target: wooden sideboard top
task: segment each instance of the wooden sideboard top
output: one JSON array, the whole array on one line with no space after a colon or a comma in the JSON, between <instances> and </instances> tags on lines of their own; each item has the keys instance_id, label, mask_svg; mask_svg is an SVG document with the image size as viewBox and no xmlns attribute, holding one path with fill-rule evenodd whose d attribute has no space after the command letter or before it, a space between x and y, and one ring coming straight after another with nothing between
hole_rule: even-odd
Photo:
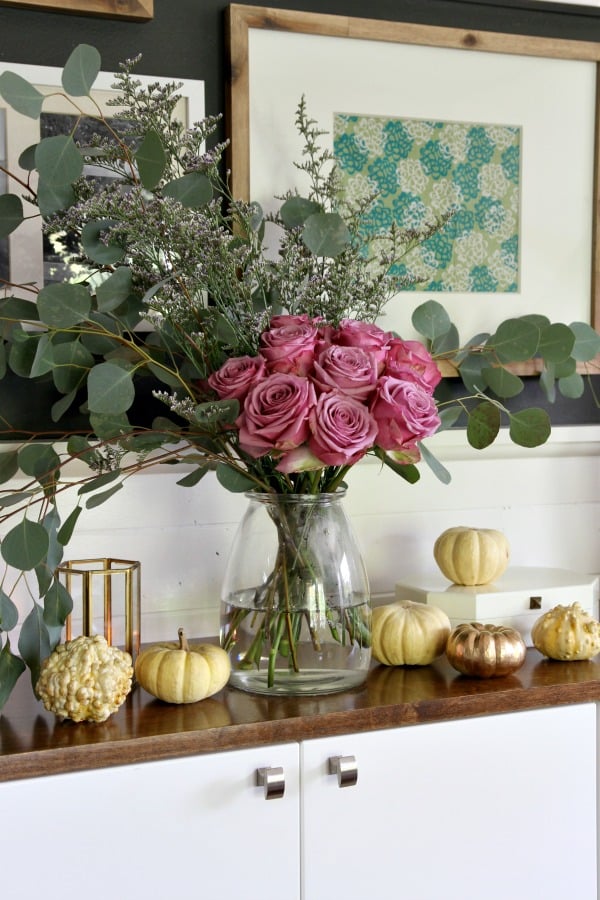
<instances>
[{"instance_id":1,"label":"wooden sideboard top","mask_svg":"<svg viewBox=\"0 0 600 900\"><path fill-rule=\"evenodd\" d=\"M227 688L216 695L197 703L179 706L162 703L137 686L119 710L103 724L60 722L34 698L27 672L22 677L0 716L0 781L270 744L484 715L600 700L600 656L591 661L563 663L546 660L536 650L530 649L524 666L515 674L506 678L481 680L460 676L444 658L429 666L413 668L374 666L363 688L321 697L292 698L264 697Z\"/></svg>"}]
</instances>

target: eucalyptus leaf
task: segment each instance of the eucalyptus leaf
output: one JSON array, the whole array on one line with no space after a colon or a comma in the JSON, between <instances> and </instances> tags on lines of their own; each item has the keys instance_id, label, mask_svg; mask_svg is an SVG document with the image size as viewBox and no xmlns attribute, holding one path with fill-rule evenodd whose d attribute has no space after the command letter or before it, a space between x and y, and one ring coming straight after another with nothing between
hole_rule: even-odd
<instances>
[{"instance_id":1,"label":"eucalyptus leaf","mask_svg":"<svg viewBox=\"0 0 600 900\"><path fill-rule=\"evenodd\" d=\"M117 439L131 432L132 427L126 415L124 414L92 414L90 416L90 423L96 436L103 441L109 441Z\"/></svg>"},{"instance_id":2,"label":"eucalyptus leaf","mask_svg":"<svg viewBox=\"0 0 600 900\"><path fill-rule=\"evenodd\" d=\"M401 477L410 484L416 484L420 479L420 472L416 465L409 463L402 463L398 462L391 456L387 453L382 451L376 454L381 461L396 474Z\"/></svg>"},{"instance_id":3,"label":"eucalyptus leaf","mask_svg":"<svg viewBox=\"0 0 600 900\"><path fill-rule=\"evenodd\" d=\"M556 378L555 365L552 363L547 363L545 369L540 375L540 385L549 402L554 403L556 398Z\"/></svg>"},{"instance_id":4,"label":"eucalyptus leaf","mask_svg":"<svg viewBox=\"0 0 600 900\"><path fill-rule=\"evenodd\" d=\"M457 365L461 363L473 349L482 347L486 344L490 337L490 333L484 332L486 333L480 333L472 337L472 338L462 345L462 349L454 355L453 360Z\"/></svg>"},{"instance_id":5,"label":"eucalyptus leaf","mask_svg":"<svg viewBox=\"0 0 600 900\"><path fill-rule=\"evenodd\" d=\"M448 430L454 426L460 418L464 411L461 406L457 405L458 406L446 407L439 409L438 413L441 424L437 431Z\"/></svg>"},{"instance_id":6,"label":"eucalyptus leaf","mask_svg":"<svg viewBox=\"0 0 600 900\"><path fill-rule=\"evenodd\" d=\"M123 484L121 482L108 490L95 495L89 498L86 503L86 509L92 509L103 504L123 488Z\"/></svg>"},{"instance_id":7,"label":"eucalyptus leaf","mask_svg":"<svg viewBox=\"0 0 600 900\"><path fill-rule=\"evenodd\" d=\"M117 469L112 471L101 474L80 486L77 494L82 495L93 492L110 484L121 477L121 471Z\"/></svg>"},{"instance_id":8,"label":"eucalyptus leaf","mask_svg":"<svg viewBox=\"0 0 600 900\"><path fill-rule=\"evenodd\" d=\"M54 350L54 357L53 380L57 390L64 394L68 394L78 389L85 379L88 373L94 365L94 358L78 339L71 342L58 345Z\"/></svg>"},{"instance_id":9,"label":"eucalyptus leaf","mask_svg":"<svg viewBox=\"0 0 600 900\"><path fill-rule=\"evenodd\" d=\"M42 333L38 340L34 358L29 375L34 378L45 374L51 371L54 365L53 352L53 346L48 333Z\"/></svg>"},{"instance_id":10,"label":"eucalyptus leaf","mask_svg":"<svg viewBox=\"0 0 600 900\"><path fill-rule=\"evenodd\" d=\"M510 415L509 433L512 441L517 445L528 448L536 447L546 442L551 432L551 425L549 417L545 410L538 408L529 408Z\"/></svg>"},{"instance_id":11,"label":"eucalyptus leaf","mask_svg":"<svg viewBox=\"0 0 600 900\"><path fill-rule=\"evenodd\" d=\"M229 466L219 463L216 468L216 474L218 482L227 490L234 493L242 493L255 487L255 482L251 479L240 472L232 469Z\"/></svg>"},{"instance_id":12,"label":"eucalyptus leaf","mask_svg":"<svg viewBox=\"0 0 600 900\"><path fill-rule=\"evenodd\" d=\"M80 515L82 511L82 507L76 506L71 512L57 533L57 541L64 546L67 545L71 538Z\"/></svg>"},{"instance_id":13,"label":"eucalyptus leaf","mask_svg":"<svg viewBox=\"0 0 600 900\"><path fill-rule=\"evenodd\" d=\"M101 456L97 451L84 436L75 434L70 436L67 442L67 452L72 457L80 459L89 465L96 466L100 463Z\"/></svg>"},{"instance_id":14,"label":"eucalyptus leaf","mask_svg":"<svg viewBox=\"0 0 600 900\"><path fill-rule=\"evenodd\" d=\"M183 477L176 482L177 485L187 487L192 487L199 483L202 478L211 470L211 466L199 466Z\"/></svg>"},{"instance_id":15,"label":"eucalyptus leaf","mask_svg":"<svg viewBox=\"0 0 600 900\"><path fill-rule=\"evenodd\" d=\"M19 467L24 473L37 479L40 483L45 484L50 480L56 480L60 465L60 458L51 444L32 442L24 445L19 452Z\"/></svg>"},{"instance_id":16,"label":"eucalyptus leaf","mask_svg":"<svg viewBox=\"0 0 600 900\"><path fill-rule=\"evenodd\" d=\"M107 415L118 415L127 411L131 406L135 397L135 388L131 372L118 365L108 362L103 362L91 369L87 379L88 397L88 405L91 412Z\"/></svg>"},{"instance_id":17,"label":"eucalyptus leaf","mask_svg":"<svg viewBox=\"0 0 600 900\"><path fill-rule=\"evenodd\" d=\"M558 389L562 396L572 399L577 399L583 395L585 388L585 383L583 378L580 374L576 372L568 376L559 378L558 383Z\"/></svg>"},{"instance_id":18,"label":"eucalyptus leaf","mask_svg":"<svg viewBox=\"0 0 600 900\"><path fill-rule=\"evenodd\" d=\"M37 190L37 199L38 207L43 218L47 219L56 213L67 209L75 203L76 199L75 193L71 184L52 184L40 178Z\"/></svg>"},{"instance_id":19,"label":"eucalyptus leaf","mask_svg":"<svg viewBox=\"0 0 600 900\"><path fill-rule=\"evenodd\" d=\"M469 444L476 449L483 449L492 444L496 438L499 432L501 418L499 409L493 404L487 401L483 401L470 411L468 416L467 433L467 439Z\"/></svg>"},{"instance_id":20,"label":"eucalyptus leaf","mask_svg":"<svg viewBox=\"0 0 600 900\"><path fill-rule=\"evenodd\" d=\"M18 450L8 450L10 451L0 453L0 483L4 483L12 479L18 470Z\"/></svg>"},{"instance_id":21,"label":"eucalyptus leaf","mask_svg":"<svg viewBox=\"0 0 600 900\"><path fill-rule=\"evenodd\" d=\"M171 198L177 201L187 208L199 208L209 203L213 196L213 191L211 181L207 176L200 172L193 172L184 175L166 184L163 189L163 195Z\"/></svg>"},{"instance_id":22,"label":"eucalyptus leaf","mask_svg":"<svg viewBox=\"0 0 600 900\"><path fill-rule=\"evenodd\" d=\"M30 172L35 169L35 149L38 144L32 144L25 148L20 154L18 160L19 167Z\"/></svg>"},{"instance_id":23,"label":"eucalyptus leaf","mask_svg":"<svg viewBox=\"0 0 600 900\"><path fill-rule=\"evenodd\" d=\"M22 377L29 378L37 349L38 338L29 335L21 333L15 328L12 334L13 338L13 342L9 350L8 361L9 366L14 373Z\"/></svg>"},{"instance_id":24,"label":"eucalyptus leaf","mask_svg":"<svg viewBox=\"0 0 600 900\"><path fill-rule=\"evenodd\" d=\"M35 602L33 608L27 616L22 625L18 643L18 648L22 658L30 669L32 685L35 687L39 678L41 662L51 654L51 644L48 629L43 620L43 608Z\"/></svg>"},{"instance_id":25,"label":"eucalyptus leaf","mask_svg":"<svg viewBox=\"0 0 600 900\"><path fill-rule=\"evenodd\" d=\"M27 571L33 570L37 565L45 559L49 545L49 537L45 528L40 524L25 518L8 532L5 536L0 547L1 554L6 563L18 570Z\"/></svg>"},{"instance_id":26,"label":"eucalyptus leaf","mask_svg":"<svg viewBox=\"0 0 600 900\"><path fill-rule=\"evenodd\" d=\"M86 254L95 262L104 265L113 265L120 261L125 255L125 249L114 238L110 237L106 240L107 233L118 224L114 219L102 219L87 222L82 230L81 241Z\"/></svg>"},{"instance_id":27,"label":"eucalyptus leaf","mask_svg":"<svg viewBox=\"0 0 600 900\"><path fill-rule=\"evenodd\" d=\"M79 44L71 53L64 67L62 74L62 85L66 92L73 96L89 96L92 87L100 70L101 64L100 54L96 48L87 44Z\"/></svg>"},{"instance_id":28,"label":"eucalyptus leaf","mask_svg":"<svg viewBox=\"0 0 600 900\"><path fill-rule=\"evenodd\" d=\"M575 336L575 343L572 352L572 356L575 360L582 361L588 361L594 358L600 351L600 335L591 326L586 323L578 322L572 322L569 326Z\"/></svg>"},{"instance_id":29,"label":"eucalyptus leaf","mask_svg":"<svg viewBox=\"0 0 600 900\"><path fill-rule=\"evenodd\" d=\"M21 674L25 671L26 665L22 660L11 652L8 640L0 652L0 710L3 708Z\"/></svg>"},{"instance_id":30,"label":"eucalyptus leaf","mask_svg":"<svg viewBox=\"0 0 600 900\"><path fill-rule=\"evenodd\" d=\"M540 328L534 323L522 318L514 318L507 320L499 325L494 336L490 340L500 361L506 363L528 360L534 356L538 349L540 338Z\"/></svg>"},{"instance_id":31,"label":"eucalyptus leaf","mask_svg":"<svg viewBox=\"0 0 600 900\"><path fill-rule=\"evenodd\" d=\"M43 138L36 147L35 154L35 162L40 178L50 186L56 187L70 185L80 177L83 171L84 161L71 136L67 135L58 135L50 137Z\"/></svg>"},{"instance_id":32,"label":"eucalyptus leaf","mask_svg":"<svg viewBox=\"0 0 600 900\"><path fill-rule=\"evenodd\" d=\"M320 211L320 205L315 201L298 196L293 196L284 201L280 208L279 213L282 220L286 227L291 228L295 228L302 227L307 219L312 215Z\"/></svg>"},{"instance_id":33,"label":"eucalyptus leaf","mask_svg":"<svg viewBox=\"0 0 600 900\"><path fill-rule=\"evenodd\" d=\"M485 391L485 380L482 372L489 367L489 362L486 357L479 353L470 353L465 356L460 365L459 370L459 374L465 386L470 393L476 393Z\"/></svg>"},{"instance_id":34,"label":"eucalyptus leaf","mask_svg":"<svg viewBox=\"0 0 600 900\"><path fill-rule=\"evenodd\" d=\"M441 483L448 484L451 482L451 475L447 468L446 468L424 444L420 443L418 444L422 458Z\"/></svg>"},{"instance_id":35,"label":"eucalyptus leaf","mask_svg":"<svg viewBox=\"0 0 600 900\"><path fill-rule=\"evenodd\" d=\"M304 225L302 233L302 239L307 248L317 257L335 258L341 254L350 243L351 237L347 226L341 216L337 213L319 212L309 216Z\"/></svg>"},{"instance_id":36,"label":"eucalyptus leaf","mask_svg":"<svg viewBox=\"0 0 600 900\"><path fill-rule=\"evenodd\" d=\"M148 190L154 190L159 183L165 170L167 159L160 135L151 128L144 137L135 155L135 159L142 184Z\"/></svg>"},{"instance_id":37,"label":"eucalyptus leaf","mask_svg":"<svg viewBox=\"0 0 600 900\"><path fill-rule=\"evenodd\" d=\"M76 399L77 392L74 390L66 394L54 403L52 405L50 410L52 422L58 422Z\"/></svg>"},{"instance_id":38,"label":"eucalyptus leaf","mask_svg":"<svg viewBox=\"0 0 600 900\"><path fill-rule=\"evenodd\" d=\"M132 289L132 270L127 266L120 266L106 279L99 285L96 291L96 297L98 310L105 313L114 311L127 299Z\"/></svg>"},{"instance_id":39,"label":"eucalyptus leaf","mask_svg":"<svg viewBox=\"0 0 600 900\"><path fill-rule=\"evenodd\" d=\"M35 491L19 491L17 492L11 492L4 495L0 496L0 508L6 508L14 505L18 505L29 500L34 495Z\"/></svg>"},{"instance_id":40,"label":"eucalyptus leaf","mask_svg":"<svg viewBox=\"0 0 600 900\"><path fill-rule=\"evenodd\" d=\"M569 358L573 349L575 341L575 336L569 327L560 323L556 323L548 326L542 330L538 349L538 353L547 361L558 363L562 362Z\"/></svg>"},{"instance_id":41,"label":"eucalyptus leaf","mask_svg":"<svg viewBox=\"0 0 600 900\"><path fill-rule=\"evenodd\" d=\"M38 295L38 309L42 322L50 327L58 329L67 329L79 324L87 318L91 309L91 297L88 290L84 285L68 283L52 283L42 288Z\"/></svg>"},{"instance_id":42,"label":"eucalyptus leaf","mask_svg":"<svg viewBox=\"0 0 600 900\"><path fill-rule=\"evenodd\" d=\"M19 612L17 607L10 597L0 588L0 631L9 632L18 624Z\"/></svg>"},{"instance_id":43,"label":"eucalyptus leaf","mask_svg":"<svg viewBox=\"0 0 600 900\"><path fill-rule=\"evenodd\" d=\"M450 331L452 324L449 315L441 304L433 300L429 300L417 307L413 312L411 319L412 324L418 333L432 342L432 343L439 339Z\"/></svg>"},{"instance_id":44,"label":"eucalyptus leaf","mask_svg":"<svg viewBox=\"0 0 600 900\"><path fill-rule=\"evenodd\" d=\"M7 193L0 196L0 239L6 238L10 234L24 221L22 198L14 194Z\"/></svg>"},{"instance_id":45,"label":"eucalyptus leaf","mask_svg":"<svg viewBox=\"0 0 600 900\"><path fill-rule=\"evenodd\" d=\"M482 370L482 376L487 387L491 389L498 397L505 398L511 398L516 396L522 392L524 388L524 383L521 378L513 374L503 367L488 367Z\"/></svg>"},{"instance_id":46,"label":"eucalyptus leaf","mask_svg":"<svg viewBox=\"0 0 600 900\"><path fill-rule=\"evenodd\" d=\"M9 296L0 298L0 319L15 322L29 322L33 323L39 321L39 315L37 305L31 301L16 297Z\"/></svg>"},{"instance_id":47,"label":"eucalyptus leaf","mask_svg":"<svg viewBox=\"0 0 600 900\"><path fill-rule=\"evenodd\" d=\"M12 71L4 71L0 76L0 94L4 99L15 111L33 119L39 119L44 99L44 95L25 79Z\"/></svg>"},{"instance_id":48,"label":"eucalyptus leaf","mask_svg":"<svg viewBox=\"0 0 600 900\"><path fill-rule=\"evenodd\" d=\"M235 399L212 401L200 404L194 408L194 419L198 424L213 428L219 425L226 424L233 424L239 413L239 401Z\"/></svg>"},{"instance_id":49,"label":"eucalyptus leaf","mask_svg":"<svg viewBox=\"0 0 600 900\"><path fill-rule=\"evenodd\" d=\"M65 587L56 578L44 597L43 617L45 625L51 628L62 628L68 616L72 611L73 607L73 602L71 596Z\"/></svg>"},{"instance_id":50,"label":"eucalyptus leaf","mask_svg":"<svg viewBox=\"0 0 600 900\"><path fill-rule=\"evenodd\" d=\"M460 343L458 329L452 323L448 331L440 335L432 342L431 351L437 358L443 357L445 355L449 356L453 358Z\"/></svg>"}]
</instances>

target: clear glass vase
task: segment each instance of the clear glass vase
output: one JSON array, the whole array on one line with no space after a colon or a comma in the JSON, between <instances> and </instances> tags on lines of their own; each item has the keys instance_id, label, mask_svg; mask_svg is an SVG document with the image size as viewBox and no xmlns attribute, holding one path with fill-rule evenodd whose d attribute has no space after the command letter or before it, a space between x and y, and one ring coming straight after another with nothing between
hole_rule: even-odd
<instances>
[{"instance_id":1,"label":"clear glass vase","mask_svg":"<svg viewBox=\"0 0 600 900\"><path fill-rule=\"evenodd\" d=\"M371 604L368 580L362 557L343 507L344 490L332 494L284 494L248 493L249 505L237 531L224 578L221 608L221 645L230 655L232 670L230 685L246 691L265 694L319 694L336 692L359 686L366 678L370 661Z\"/></svg>"}]
</instances>

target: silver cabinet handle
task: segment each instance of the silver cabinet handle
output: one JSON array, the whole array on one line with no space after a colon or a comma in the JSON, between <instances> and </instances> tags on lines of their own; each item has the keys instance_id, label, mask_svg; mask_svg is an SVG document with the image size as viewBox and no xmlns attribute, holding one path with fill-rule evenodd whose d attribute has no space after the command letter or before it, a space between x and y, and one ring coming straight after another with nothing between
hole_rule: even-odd
<instances>
[{"instance_id":1,"label":"silver cabinet handle","mask_svg":"<svg viewBox=\"0 0 600 900\"><path fill-rule=\"evenodd\" d=\"M354 756L335 756L329 758L328 765L329 774L337 776L339 788L352 786L356 785L358 778L358 773L356 759Z\"/></svg>"},{"instance_id":2,"label":"silver cabinet handle","mask_svg":"<svg viewBox=\"0 0 600 900\"><path fill-rule=\"evenodd\" d=\"M264 787L264 796L267 800L283 798L285 789L285 777L283 767L264 767L256 770L256 785Z\"/></svg>"}]
</instances>

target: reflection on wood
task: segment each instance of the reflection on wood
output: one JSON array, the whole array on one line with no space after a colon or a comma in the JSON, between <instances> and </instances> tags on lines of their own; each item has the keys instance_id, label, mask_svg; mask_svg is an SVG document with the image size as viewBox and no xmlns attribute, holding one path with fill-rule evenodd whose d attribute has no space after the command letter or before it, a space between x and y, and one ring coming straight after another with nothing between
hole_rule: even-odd
<instances>
[{"instance_id":1,"label":"reflection on wood","mask_svg":"<svg viewBox=\"0 0 600 900\"><path fill-rule=\"evenodd\" d=\"M154 0L0 0L0 6L9 6L46 11L68 13L77 13L107 17L111 18L116 17L137 21L143 21L153 18L153 10Z\"/></svg>"}]
</instances>

